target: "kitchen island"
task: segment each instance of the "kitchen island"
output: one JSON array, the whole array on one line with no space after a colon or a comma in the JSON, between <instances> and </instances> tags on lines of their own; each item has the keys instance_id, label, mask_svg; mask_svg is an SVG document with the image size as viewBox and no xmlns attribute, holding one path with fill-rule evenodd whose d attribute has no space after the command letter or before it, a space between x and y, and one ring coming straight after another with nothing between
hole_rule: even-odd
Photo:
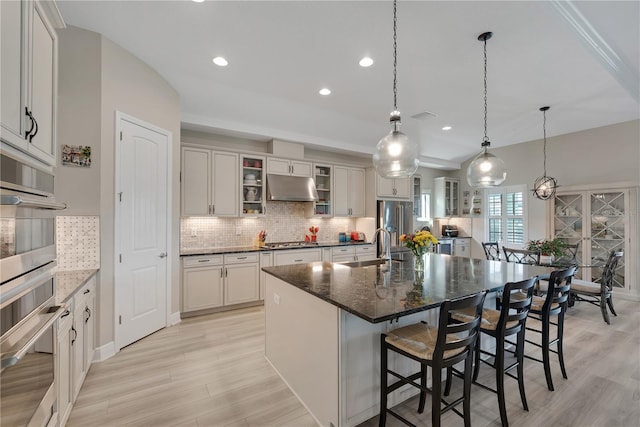
<instances>
[{"instance_id":1,"label":"kitchen island","mask_svg":"<svg viewBox=\"0 0 640 427\"><path fill-rule=\"evenodd\" d=\"M419 321L436 323L440 304L445 300L472 294L483 290L498 291L507 283L547 273L549 268L495 261L489 261L435 254L426 254L424 272L415 273L412 261L400 262L338 264L322 262L263 268L267 275L265 299L265 356L321 426L354 426L378 414L379 385L379 338L381 333ZM390 407L411 397L416 391L406 386L390 395ZM401 373L415 372L414 361L389 359L390 366Z\"/></svg>"}]
</instances>

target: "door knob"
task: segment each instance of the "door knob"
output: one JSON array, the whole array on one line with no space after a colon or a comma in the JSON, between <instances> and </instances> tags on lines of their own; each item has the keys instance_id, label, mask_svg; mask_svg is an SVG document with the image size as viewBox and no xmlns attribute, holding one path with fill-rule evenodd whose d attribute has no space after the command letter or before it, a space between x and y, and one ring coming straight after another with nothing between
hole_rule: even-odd
<instances>
[{"instance_id":1,"label":"door knob","mask_svg":"<svg viewBox=\"0 0 640 427\"><path fill-rule=\"evenodd\" d=\"M162 252L159 256L158 254L159 258L163 258L167 257L167 253L166 252Z\"/></svg>"}]
</instances>

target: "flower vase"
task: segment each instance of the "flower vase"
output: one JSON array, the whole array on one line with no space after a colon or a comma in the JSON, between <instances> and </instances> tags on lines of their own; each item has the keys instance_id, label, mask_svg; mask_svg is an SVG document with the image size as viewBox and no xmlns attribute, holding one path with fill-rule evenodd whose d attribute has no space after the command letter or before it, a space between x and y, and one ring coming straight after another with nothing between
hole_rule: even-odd
<instances>
[{"instance_id":1,"label":"flower vase","mask_svg":"<svg viewBox=\"0 0 640 427\"><path fill-rule=\"evenodd\" d=\"M415 255L414 258L414 270L418 272L423 272L424 270L424 258L423 254L419 254L421 255Z\"/></svg>"}]
</instances>

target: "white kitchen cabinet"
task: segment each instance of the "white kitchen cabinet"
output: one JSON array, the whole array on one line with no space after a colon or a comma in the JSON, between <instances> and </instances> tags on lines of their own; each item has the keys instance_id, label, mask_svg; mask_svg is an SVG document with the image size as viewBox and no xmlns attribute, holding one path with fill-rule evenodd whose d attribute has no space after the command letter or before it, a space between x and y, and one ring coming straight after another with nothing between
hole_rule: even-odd
<instances>
[{"instance_id":1,"label":"white kitchen cabinet","mask_svg":"<svg viewBox=\"0 0 640 427\"><path fill-rule=\"evenodd\" d=\"M59 425L64 425L69 417L71 410L91 366L95 352L95 315L96 279L94 275L66 301L67 308L58 321L57 334L58 357L56 377L56 387L58 407L58 415Z\"/></svg>"},{"instance_id":2,"label":"white kitchen cabinet","mask_svg":"<svg viewBox=\"0 0 640 427\"><path fill-rule=\"evenodd\" d=\"M274 265L277 266L285 265L306 263L320 261L322 260L321 248L315 248L313 249L306 249L284 250L274 252Z\"/></svg>"},{"instance_id":3,"label":"white kitchen cabinet","mask_svg":"<svg viewBox=\"0 0 640 427\"><path fill-rule=\"evenodd\" d=\"M204 256L202 257L189 257L183 259L183 274L182 281L183 311L187 312L211 308L219 307L224 304L223 263L223 256Z\"/></svg>"},{"instance_id":4,"label":"white kitchen cabinet","mask_svg":"<svg viewBox=\"0 0 640 427\"><path fill-rule=\"evenodd\" d=\"M457 238L453 240L453 251L452 255L462 257L470 257L470 239L464 238Z\"/></svg>"},{"instance_id":5,"label":"white kitchen cabinet","mask_svg":"<svg viewBox=\"0 0 640 427\"><path fill-rule=\"evenodd\" d=\"M595 267L589 268L579 268L575 276L587 281L601 278L602 268L612 250L624 250L624 255L616 269L613 282L614 292L631 293L638 294L640 290L634 285L633 269L629 269L630 260L638 260L635 246L631 244L630 236L637 235L630 215L637 204L635 189L623 188L604 188L575 191L564 189L556 194L554 200L550 203L551 213L552 235L570 244L580 243L577 259L579 265L590 265Z\"/></svg>"},{"instance_id":6,"label":"white kitchen cabinet","mask_svg":"<svg viewBox=\"0 0 640 427\"><path fill-rule=\"evenodd\" d=\"M386 178L382 177L376 173L376 193L378 198L384 198L410 200L411 196L411 177L405 178Z\"/></svg>"},{"instance_id":7,"label":"white kitchen cabinet","mask_svg":"<svg viewBox=\"0 0 640 427\"><path fill-rule=\"evenodd\" d=\"M334 166L334 216L340 216L361 217L365 216L365 170L360 168L354 168L339 166Z\"/></svg>"},{"instance_id":8,"label":"white kitchen cabinet","mask_svg":"<svg viewBox=\"0 0 640 427\"><path fill-rule=\"evenodd\" d=\"M242 216L249 216L264 215L266 210L265 207L265 194L266 184L264 172L265 158L256 156L240 155L241 169L241 192L240 196L241 200L241 210L240 212Z\"/></svg>"},{"instance_id":9,"label":"white kitchen cabinet","mask_svg":"<svg viewBox=\"0 0 640 427\"><path fill-rule=\"evenodd\" d=\"M376 258L376 249L374 245L355 245L353 246L341 246L332 248L332 262L347 262L368 261Z\"/></svg>"},{"instance_id":10,"label":"white kitchen cabinet","mask_svg":"<svg viewBox=\"0 0 640 427\"><path fill-rule=\"evenodd\" d=\"M73 382L72 374L73 370L73 355L75 339L75 333L73 327L73 306L72 301L70 305L58 321L57 331L58 351L58 366L56 378L59 426L65 425L73 406L74 398L72 386Z\"/></svg>"},{"instance_id":11,"label":"white kitchen cabinet","mask_svg":"<svg viewBox=\"0 0 640 427\"><path fill-rule=\"evenodd\" d=\"M73 322L72 331L75 336L72 340L73 364L72 374L73 394L74 401L76 399L91 365L95 348L94 335L95 337L94 326L95 328L94 318L95 296L96 280L94 276L83 286L75 293L74 298Z\"/></svg>"},{"instance_id":12,"label":"white kitchen cabinet","mask_svg":"<svg viewBox=\"0 0 640 427\"><path fill-rule=\"evenodd\" d=\"M248 253L187 257L183 258L182 287L183 300L182 305L183 313L228 306L242 303L258 301L260 297L259 257L257 251Z\"/></svg>"},{"instance_id":13,"label":"white kitchen cabinet","mask_svg":"<svg viewBox=\"0 0 640 427\"><path fill-rule=\"evenodd\" d=\"M318 194L318 201L313 202L313 216L322 217L329 217L333 215L333 178L333 168L331 165L319 164L314 164L314 181L316 185L316 189Z\"/></svg>"},{"instance_id":14,"label":"white kitchen cabinet","mask_svg":"<svg viewBox=\"0 0 640 427\"><path fill-rule=\"evenodd\" d=\"M260 285L259 283L260 289L259 293L260 297L260 300L264 300L264 296L266 283L266 273L261 269L264 267L269 267L273 265L273 254L270 250L265 252L260 252Z\"/></svg>"},{"instance_id":15,"label":"white kitchen cabinet","mask_svg":"<svg viewBox=\"0 0 640 427\"><path fill-rule=\"evenodd\" d=\"M247 254L233 254L224 256L225 269L224 292L224 304L229 305L255 301L259 300L259 265L257 252Z\"/></svg>"},{"instance_id":16,"label":"white kitchen cabinet","mask_svg":"<svg viewBox=\"0 0 640 427\"><path fill-rule=\"evenodd\" d=\"M312 177L312 163L298 160L293 160L269 157L267 160L267 173L272 174L306 177Z\"/></svg>"},{"instance_id":17,"label":"white kitchen cabinet","mask_svg":"<svg viewBox=\"0 0 640 427\"><path fill-rule=\"evenodd\" d=\"M187 147L182 147L181 189L181 215L186 216L238 216L239 202L239 191L238 154L225 152L218 152L206 149Z\"/></svg>"},{"instance_id":18,"label":"white kitchen cabinet","mask_svg":"<svg viewBox=\"0 0 640 427\"><path fill-rule=\"evenodd\" d=\"M456 179L445 177L439 177L434 179L434 211L433 216L437 218L442 217L458 216L460 214L459 205L459 181Z\"/></svg>"},{"instance_id":19,"label":"white kitchen cabinet","mask_svg":"<svg viewBox=\"0 0 640 427\"><path fill-rule=\"evenodd\" d=\"M0 85L2 113L0 131L0 136L3 141L39 160L49 165L55 165L56 143L57 53L57 37L53 22L60 26L64 25L62 19L53 3L28 0L18 1L0 1L1 36L1 81Z\"/></svg>"}]
</instances>

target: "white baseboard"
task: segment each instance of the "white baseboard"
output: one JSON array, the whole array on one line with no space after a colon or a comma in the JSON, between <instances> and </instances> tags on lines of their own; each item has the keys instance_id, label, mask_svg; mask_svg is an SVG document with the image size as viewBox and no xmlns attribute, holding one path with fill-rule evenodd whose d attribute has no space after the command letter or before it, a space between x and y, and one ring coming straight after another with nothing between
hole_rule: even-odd
<instances>
[{"instance_id":1,"label":"white baseboard","mask_svg":"<svg viewBox=\"0 0 640 427\"><path fill-rule=\"evenodd\" d=\"M181 315L179 311L169 315L169 317L167 320L167 326L173 326L180 323L181 321Z\"/></svg>"},{"instance_id":2,"label":"white baseboard","mask_svg":"<svg viewBox=\"0 0 640 427\"><path fill-rule=\"evenodd\" d=\"M93 361L96 362L100 362L108 359L116 354L115 346L115 342L112 341L104 345L96 348Z\"/></svg>"}]
</instances>

